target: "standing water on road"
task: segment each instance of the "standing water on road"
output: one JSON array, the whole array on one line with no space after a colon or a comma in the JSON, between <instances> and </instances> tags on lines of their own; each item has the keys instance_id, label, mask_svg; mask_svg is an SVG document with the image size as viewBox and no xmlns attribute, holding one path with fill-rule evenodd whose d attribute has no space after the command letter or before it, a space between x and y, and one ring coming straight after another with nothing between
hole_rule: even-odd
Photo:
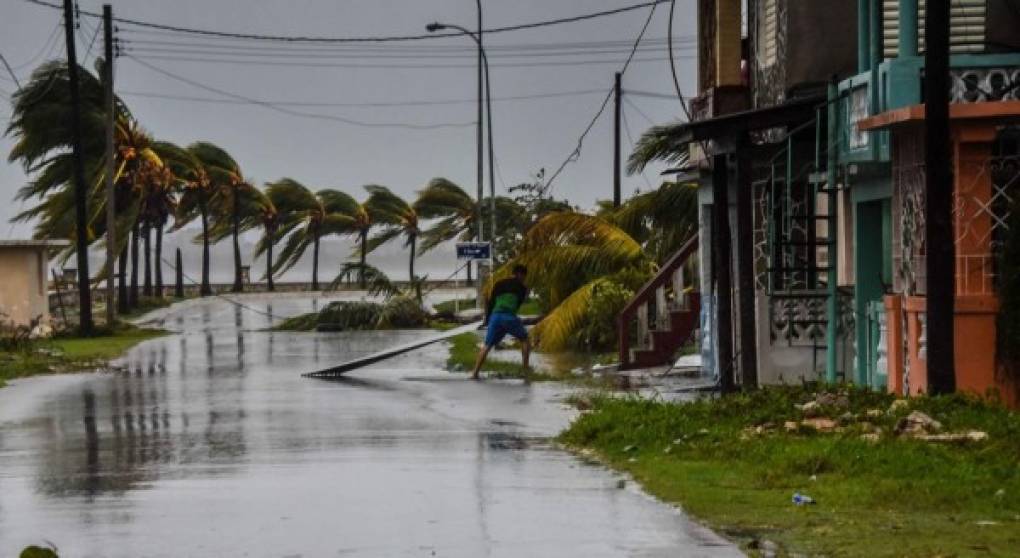
<instances>
[{"instance_id":1,"label":"standing water on road","mask_svg":"<svg viewBox=\"0 0 1020 558\"><path fill-rule=\"evenodd\" d=\"M446 351L440 346L419 350L331 382L301 378L301 374L432 333L427 331L301 333L265 331L275 318L309 311L322 300L294 298L245 298L245 308L217 299L179 305L164 313L164 326L179 333L142 343L120 360L117 372L25 379L0 390L0 556L14 556L26 545L52 541L66 557L211 556L739 556L737 549L669 507L630 487L620 490L617 476L602 467L588 464L544 442L568 424L573 412L559 402L565 387L548 383L525 385L518 381L472 382L442 370Z\"/></svg>"}]
</instances>

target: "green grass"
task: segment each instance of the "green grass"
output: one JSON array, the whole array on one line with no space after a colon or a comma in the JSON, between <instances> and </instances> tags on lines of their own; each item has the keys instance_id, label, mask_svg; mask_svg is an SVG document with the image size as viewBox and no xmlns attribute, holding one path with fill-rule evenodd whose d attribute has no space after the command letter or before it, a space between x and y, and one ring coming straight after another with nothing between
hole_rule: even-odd
<instances>
[{"instance_id":1,"label":"green grass","mask_svg":"<svg viewBox=\"0 0 1020 558\"><path fill-rule=\"evenodd\" d=\"M48 340L36 343L30 349L0 352L0 388L9 379L45 374L72 372L104 366L110 360L119 356L133 346L145 340L164 335L165 330L139 328L127 325L120 325L111 332L107 331L93 337L58 336Z\"/></svg>"},{"instance_id":2,"label":"green grass","mask_svg":"<svg viewBox=\"0 0 1020 558\"><path fill-rule=\"evenodd\" d=\"M433 306L436 313L453 313L457 307L461 311L475 307L476 301L475 297L471 297L454 300L444 301ZM521 305L518 311L518 315L541 315L542 311L537 300L533 299L529 299Z\"/></svg>"},{"instance_id":3,"label":"green grass","mask_svg":"<svg viewBox=\"0 0 1020 558\"><path fill-rule=\"evenodd\" d=\"M600 396L588 398L593 411L583 415L560 436L561 442L577 450L591 452L614 467L631 473L652 495L681 505L687 512L751 549L751 541L765 539L778 543L784 553L835 556L1016 556L1020 541L1020 415L961 396L911 399L911 409L920 409L943 423L947 431L978 429L989 433L989 441L964 445L945 445L899 438L890 433L896 421L910 410L867 419L885 432L877 443L862 440L860 422L836 433L785 432L783 422L800 418L794 403L807 401L811 395L799 388L774 388L750 394L684 404ZM851 390L849 412L863 416L867 409L887 409L893 399L887 395ZM789 500L797 490L816 498L818 505L797 507ZM748 434L746 427L771 423L778 427L763 434Z\"/></svg>"}]
</instances>

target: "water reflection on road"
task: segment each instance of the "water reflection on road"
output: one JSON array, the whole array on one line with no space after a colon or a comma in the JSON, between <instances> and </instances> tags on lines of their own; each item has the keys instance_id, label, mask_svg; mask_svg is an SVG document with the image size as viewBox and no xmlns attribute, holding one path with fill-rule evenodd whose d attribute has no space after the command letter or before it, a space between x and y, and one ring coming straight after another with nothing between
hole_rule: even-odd
<instances>
[{"instance_id":1,"label":"water reflection on road","mask_svg":"<svg viewBox=\"0 0 1020 558\"><path fill-rule=\"evenodd\" d=\"M24 545L50 539L68 556L491 556L660 556L735 555L737 551L671 509L631 489L619 490L615 476L552 448L543 440L565 426L571 413L557 402L560 386L511 382L472 383L440 370L445 354L436 348L416 352L334 382L302 379L300 373L413 339L429 332L288 333L265 330L277 318L312 309L315 299L244 299L245 308L217 300L183 305L165 314L164 326L181 333L145 342L129 352L116 372L24 380L0 391L0 556L13 556Z\"/></svg>"}]
</instances>

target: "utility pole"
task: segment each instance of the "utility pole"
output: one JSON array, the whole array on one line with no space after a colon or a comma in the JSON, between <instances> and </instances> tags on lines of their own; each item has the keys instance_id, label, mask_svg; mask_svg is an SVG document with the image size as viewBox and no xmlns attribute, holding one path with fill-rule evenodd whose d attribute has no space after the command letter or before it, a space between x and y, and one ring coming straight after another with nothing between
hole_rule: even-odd
<instances>
[{"instance_id":1,"label":"utility pole","mask_svg":"<svg viewBox=\"0 0 1020 558\"><path fill-rule=\"evenodd\" d=\"M490 249L490 262L495 262L495 246L497 231L496 202L495 173L495 167L493 137L491 93L491 87L489 67L487 56L483 48L482 53L484 64L487 124L490 194L490 239L492 243Z\"/></svg>"},{"instance_id":2,"label":"utility pole","mask_svg":"<svg viewBox=\"0 0 1020 558\"><path fill-rule=\"evenodd\" d=\"M733 355L732 303L732 264L728 193L729 168L726 155L714 155L712 166L712 183L713 199L712 224L714 244L712 248L712 257L714 261L714 279L716 291L716 303L715 338L717 346L717 363L720 391L724 394L734 392Z\"/></svg>"},{"instance_id":3,"label":"utility pole","mask_svg":"<svg viewBox=\"0 0 1020 558\"><path fill-rule=\"evenodd\" d=\"M477 0L478 29L477 34L478 51L477 110L477 211L478 226L477 231L477 238L480 242L484 240L483 212L482 212L484 193L484 157L483 153L484 137L483 89L484 85L482 38L482 11L481 0ZM478 273L479 286L481 286L481 273Z\"/></svg>"},{"instance_id":4,"label":"utility pole","mask_svg":"<svg viewBox=\"0 0 1020 558\"><path fill-rule=\"evenodd\" d=\"M112 12L111 5L103 4L104 43L104 80L106 115L106 148L105 161L106 213L106 273L107 279L106 300L106 321L108 326L113 324L116 318L114 262L117 256L116 247L116 229L114 140L114 127L115 123L114 104L113 35Z\"/></svg>"},{"instance_id":5,"label":"utility pole","mask_svg":"<svg viewBox=\"0 0 1020 558\"><path fill-rule=\"evenodd\" d=\"M613 206L618 208L621 204L621 182L622 178L621 157L621 141L622 89L621 85L622 77L621 72L616 72L615 76L614 95L615 99L614 130L614 169L613 192Z\"/></svg>"},{"instance_id":6,"label":"utility pole","mask_svg":"<svg viewBox=\"0 0 1020 558\"><path fill-rule=\"evenodd\" d=\"M76 251L78 272L79 308L79 331L81 335L92 335L93 329L88 251L86 184L84 176L84 160L81 125L81 103L79 85L78 67L76 59L74 6L72 0L63 0L68 77L72 115L71 120L72 134L73 168L76 232Z\"/></svg>"},{"instance_id":7,"label":"utility pole","mask_svg":"<svg viewBox=\"0 0 1020 558\"><path fill-rule=\"evenodd\" d=\"M758 384L757 367L757 339L755 313L755 277L753 247L753 205L752 192L753 188L751 151L752 145L747 131L742 131L737 140L737 194L736 198L737 242L737 284L739 313L742 317L739 323L739 355L742 389L748 391L756 388Z\"/></svg>"},{"instance_id":8,"label":"utility pole","mask_svg":"<svg viewBox=\"0 0 1020 558\"><path fill-rule=\"evenodd\" d=\"M954 340L955 288L955 251L952 208L953 202L953 179L950 167L949 136L949 23L950 10L948 2L928 2L926 6L925 29L925 63L924 86L926 123L925 136L926 158L925 237L927 249L926 266L927 285L926 294L928 365L929 392L934 395L955 392Z\"/></svg>"}]
</instances>

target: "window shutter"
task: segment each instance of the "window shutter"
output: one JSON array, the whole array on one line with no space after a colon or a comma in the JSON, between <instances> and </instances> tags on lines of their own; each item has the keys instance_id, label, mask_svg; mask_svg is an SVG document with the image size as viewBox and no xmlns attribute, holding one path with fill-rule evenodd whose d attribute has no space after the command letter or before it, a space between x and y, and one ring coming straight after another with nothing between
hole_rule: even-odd
<instances>
[{"instance_id":1,"label":"window shutter","mask_svg":"<svg viewBox=\"0 0 1020 558\"><path fill-rule=\"evenodd\" d=\"M950 46L952 54L981 52L985 49L987 0L951 0ZM883 55L887 58L897 57L899 40L899 0L883 0ZM918 50L923 53L924 44L925 0L919 0L918 27Z\"/></svg>"}]
</instances>

